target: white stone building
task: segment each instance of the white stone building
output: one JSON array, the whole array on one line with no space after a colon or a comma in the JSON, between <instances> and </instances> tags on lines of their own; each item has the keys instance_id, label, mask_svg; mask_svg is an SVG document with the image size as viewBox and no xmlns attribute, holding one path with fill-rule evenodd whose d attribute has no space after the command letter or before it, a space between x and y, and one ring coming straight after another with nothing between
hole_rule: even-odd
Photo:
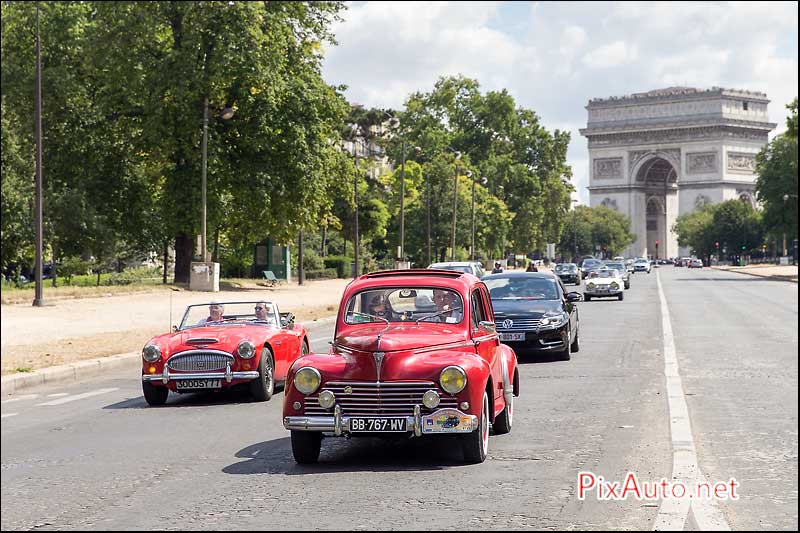
<instances>
[{"instance_id":1,"label":"white stone building","mask_svg":"<svg viewBox=\"0 0 800 533\"><path fill-rule=\"evenodd\" d=\"M755 203L755 156L768 141L768 134L777 124L769 122L767 108L769 101L764 93L714 87L706 90L681 87L673 87L628 96L593 99L588 103L588 124L580 133L587 138L590 157L590 206L604 205L628 215L631 220L631 229L638 239L623 253L627 256L673 257L687 255L687 249L679 249L676 236L671 229L678 215L691 212L702 203L716 203L735 198Z\"/></svg>"}]
</instances>

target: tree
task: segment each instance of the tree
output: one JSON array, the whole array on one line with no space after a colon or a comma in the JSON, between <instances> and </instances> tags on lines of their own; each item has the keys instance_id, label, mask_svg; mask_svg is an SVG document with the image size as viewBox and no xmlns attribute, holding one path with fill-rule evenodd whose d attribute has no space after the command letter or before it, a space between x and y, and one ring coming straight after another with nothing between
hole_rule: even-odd
<instances>
[{"instance_id":1,"label":"tree","mask_svg":"<svg viewBox=\"0 0 800 533\"><path fill-rule=\"evenodd\" d=\"M601 206L593 208L586 206L576 206L574 214L570 214L566 219L564 228L558 246L562 254L567 257L572 257L575 253L575 229L577 225L577 256L595 254L597 245L610 256L617 255L635 240L636 236L630 230L630 219L625 215L614 210Z\"/></svg>"},{"instance_id":2,"label":"tree","mask_svg":"<svg viewBox=\"0 0 800 533\"><path fill-rule=\"evenodd\" d=\"M729 200L721 203L703 206L690 213L680 215L672 229L678 235L678 245L688 247L698 256L708 258L717 252L716 243L719 243L719 251L726 250L730 253L748 254L760 249L764 238L763 226L760 213L748 202L740 200Z\"/></svg>"},{"instance_id":3,"label":"tree","mask_svg":"<svg viewBox=\"0 0 800 533\"><path fill-rule=\"evenodd\" d=\"M757 198L763 206L763 224L778 242L785 232L788 239L797 238L798 218L798 149L797 126L797 97L787 107L792 112L787 120L787 132L777 136L756 155L756 172L758 176L756 183ZM784 195L789 195L788 200L784 201Z\"/></svg>"}]
</instances>

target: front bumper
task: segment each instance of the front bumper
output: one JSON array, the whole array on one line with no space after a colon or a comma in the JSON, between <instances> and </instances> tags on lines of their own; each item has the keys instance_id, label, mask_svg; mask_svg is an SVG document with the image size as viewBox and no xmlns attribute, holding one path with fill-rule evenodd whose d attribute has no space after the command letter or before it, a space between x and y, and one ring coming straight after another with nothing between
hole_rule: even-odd
<instances>
[{"instance_id":1,"label":"front bumper","mask_svg":"<svg viewBox=\"0 0 800 533\"><path fill-rule=\"evenodd\" d=\"M420 405L414 407L414 415L406 417L406 432L418 437L424 434L468 433L478 428L478 421L477 416L464 413L462 411L448 408L437 411L429 415L422 416ZM336 437L350 432L350 418L367 418L365 417L352 417L342 414L340 405L335 405L333 416L287 416L283 418L284 429L298 431L311 431L333 433ZM427 421L432 421L445 412L449 413L453 412L469 419L469 423L464 427L434 432L426 431L425 426L430 426ZM366 436L377 435L393 435L404 434L401 432L371 432L362 434ZM388 415L384 418L393 418Z\"/></svg>"},{"instance_id":2,"label":"front bumper","mask_svg":"<svg viewBox=\"0 0 800 533\"><path fill-rule=\"evenodd\" d=\"M161 374L142 374L142 382L161 382L165 385L172 381L207 379L221 379L229 384L234 380L250 380L259 378L259 371L239 371L233 372L229 364L224 371L206 372L192 372L170 373L166 363Z\"/></svg>"},{"instance_id":3,"label":"front bumper","mask_svg":"<svg viewBox=\"0 0 800 533\"><path fill-rule=\"evenodd\" d=\"M624 291L624 285L616 289L601 290L584 288L584 295L588 295L594 297L617 296Z\"/></svg>"},{"instance_id":4,"label":"front bumper","mask_svg":"<svg viewBox=\"0 0 800 533\"><path fill-rule=\"evenodd\" d=\"M525 333L525 340L514 340L516 341L502 340L501 342L512 347L519 347L539 351L563 351L567 345L567 331L569 327L569 320L561 325L521 331L508 331L498 330L498 334L507 333Z\"/></svg>"}]
</instances>

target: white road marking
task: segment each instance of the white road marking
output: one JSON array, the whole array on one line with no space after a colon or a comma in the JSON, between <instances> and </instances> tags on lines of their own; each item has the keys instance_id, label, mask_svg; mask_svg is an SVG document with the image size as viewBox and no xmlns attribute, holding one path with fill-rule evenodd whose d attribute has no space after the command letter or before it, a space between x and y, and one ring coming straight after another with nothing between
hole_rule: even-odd
<instances>
[{"instance_id":1,"label":"white road marking","mask_svg":"<svg viewBox=\"0 0 800 533\"><path fill-rule=\"evenodd\" d=\"M689 413L684 394L671 326L669 311L660 278L656 276L661 306L665 372L669 412L673 460L672 483L680 482L690 490L705 479L697 463L696 448L692 433ZM715 500L697 500L669 498L663 500L652 530L667 530L678 531L683 530L691 507L700 530L731 530Z\"/></svg>"},{"instance_id":2,"label":"white road marking","mask_svg":"<svg viewBox=\"0 0 800 533\"><path fill-rule=\"evenodd\" d=\"M61 397L66 396L69 394L67 393L52 393L54 394L49 394L45 396L47 397Z\"/></svg>"},{"instance_id":3,"label":"white road marking","mask_svg":"<svg viewBox=\"0 0 800 533\"><path fill-rule=\"evenodd\" d=\"M11 399L5 400L3 400L0 404L4 404L25 400L36 398L40 395L36 394L28 394L26 395L22 395Z\"/></svg>"},{"instance_id":4,"label":"white road marking","mask_svg":"<svg viewBox=\"0 0 800 533\"><path fill-rule=\"evenodd\" d=\"M118 388L106 388L98 390L76 395L70 396L55 400L43 403L37 404L37 406L52 406L59 405L82 399L88 398L94 396L108 393L114 391L118 390Z\"/></svg>"},{"instance_id":5,"label":"white road marking","mask_svg":"<svg viewBox=\"0 0 800 533\"><path fill-rule=\"evenodd\" d=\"M18 415L18 413L9 413L7 414L2 414L0 417L1 418L6 418Z\"/></svg>"}]
</instances>

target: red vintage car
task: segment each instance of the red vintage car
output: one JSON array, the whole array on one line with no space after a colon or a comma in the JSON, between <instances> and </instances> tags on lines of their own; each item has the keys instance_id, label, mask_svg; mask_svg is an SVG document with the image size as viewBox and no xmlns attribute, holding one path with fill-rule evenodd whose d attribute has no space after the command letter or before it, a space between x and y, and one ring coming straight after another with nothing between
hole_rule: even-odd
<instances>
[{"instance_id":1,"label":"red vintage car","mask_svg":"<svg viewBox=\"0 0 800 533\"><path fill-rule=\"evenodd\" d=\"M293 454L297 463L313 463L318 460L323 436L430 435L455 435L460 441L464 459L471 463L483 462L487 456L490 424L496 434L509 433L513 420L513 396L519 396L519 378L516 355L511 348L500 343L495 328L491 299L485 284L471 274L445 270L413 269L372 273L361 276L346 288L340 305L333 344L329 354L311 354L295 361L287 374L283 409L285 429L290 430Z\"/></svg>"},{"instance_id":2,"label":"red vintage car","mask_svg":"<svg viewBox=\"0 0 800 533\"><path fill-rule=\"evenodd\" d=\"M170 333L155 337L147 342L142 352L142 387L146 401L151 405L164 405L170 390L179 393L224 389L242 384L248 386L254 399L258 401L270 400L276 383L285 380L288 368L297 358L310 352L306 329L295 322L292 313L280 313L277 304L264 301L240 302L215 302L188 306L179 325Z\"/></svg>"}]
</instances>

